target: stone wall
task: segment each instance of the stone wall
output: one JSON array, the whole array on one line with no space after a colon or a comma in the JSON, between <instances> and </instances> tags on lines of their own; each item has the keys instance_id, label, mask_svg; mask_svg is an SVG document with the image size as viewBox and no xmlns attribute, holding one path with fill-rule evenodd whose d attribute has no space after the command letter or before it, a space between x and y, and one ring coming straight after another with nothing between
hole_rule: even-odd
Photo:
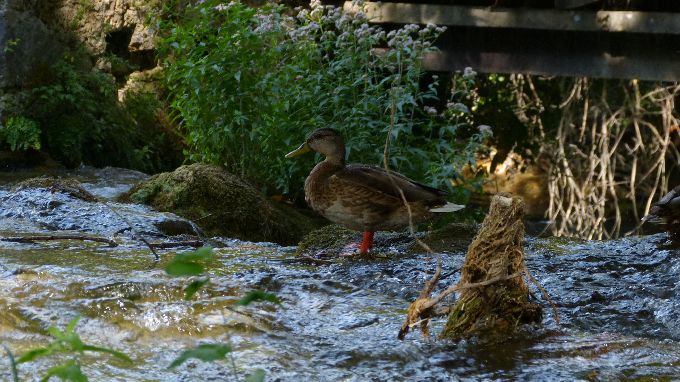
<instances>
[{"instance_id":1,"label":"stone wall","mask_svg":"<svg viewBox=\"0 0 680 382\"><path fill-rule=\"evenodd\" d=\"M142 72L156 67L153 32L145 25L146 17L146 10L152 2L136 0L0 0L0 94L29 85L34 74L60 59L65 51L85 51L84 64L113 75L121 88L125 87L127 80L133 72ZM138 73L133 78L141 77Z\"/></svg>"}]
</instances>

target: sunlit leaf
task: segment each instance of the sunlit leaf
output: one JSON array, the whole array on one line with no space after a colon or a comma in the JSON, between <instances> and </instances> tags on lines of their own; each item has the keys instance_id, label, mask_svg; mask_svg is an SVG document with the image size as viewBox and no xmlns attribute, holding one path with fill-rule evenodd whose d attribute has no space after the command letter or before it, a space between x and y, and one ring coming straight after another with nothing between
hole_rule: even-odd
<instances>
[{"instance_id":1,"label":"sunlit leaf","mask_svg":"<svg viewBox=\"0 0 680 382\"><path fill-rule=\"evenodd\" d=\"M255 301L268 301L273 303L280 304L281 303L279 299L276 295L264 292L265 291L255 290L257 291L252 291L248 293L237 302L238 305L242 305L246 306Z\"/></svg>"},{"instance_id":2,"label":"sunlit leaf","mask_svg":"<svg viewBox=\"0 0 680 382\"><path fill-rule=\"evenodd\" d=\"M249 375L245 378L244 382L263 382L265 381L266 373L264 370L260 369L256 369L253 373Z\"/></svg>"},{"instance_id":3,"label":"sunlit leaf","mask_svg":"<svg viewBox=\"0 0 680 382\"><path fill-rule=\"evenodd\" d=\"M202 261L206 262L212 259L214 255L213 249L210 247L202 247L195 250L181 253L177 254L172 261L187 262L198 261Z\"/></svg>"},{"instance_id":4,"label":"sunlit leaf","mask_svg":"<svg viewBox=\"0 0 680 382\"><path fill-rule=\"evenodd\" d=\"M75 316L68 324L64 331L65 334L70 334L75 333L75 328L77 325L81 317L79 316Z\"/></svg>"},{"instance_id":5,"label":"sunlit leaf","mask_svg":"<svg viewBox=\"0 0 680 382\"><path fill-rule=\"evenodd\" d=\"M230 346L223 344L202 344L195 348L185 351L177 358L172 362L168 368L175 368L191 358L195 358L206 362L213 361L225 358L226 354L230 352L231 350Z\"/></svg>"},{"instance_id":6,"label":"sunlit leaf","mask_svg":"<svg viewBox=\"0 0 680 382\"><path fill-rule=\"evenodd\" d=\"M209 277L204 279L200 279L192 281L185 289L185 294L184 299L186 300L190 300L196 292L210 281Z\"/></svg>"},{"instance_id":7,"label":"sunlit leaf","mask_svg":"<svg viewBox=\"0 0 680 382\"><path fill-rule=\"evenodd\" d=\"M192 276L201 274L205 271L205 267L201 264L193 262L171 262L166 266L165 270L169 275L177 277L180 276Z\"/></svg>"},{"instance_id":8,"label":"sunlit leaf","mask_svg":"<svg viewBox=\"0 0 680 382\"><path fill-rule=\"evenodd\" d=\"M121 352L108 348L89 345L83 345L83 350L86 351L93 351L105 353L115 356L115 357L120 359L129 363L133 362L127 355Z\"/></svg>"},{"instance_id":9,"label":"sunlit leaf","mask_svg":"<svg viewBox=\"0 0 680 382\"><path fill-rule=\"evenodd\" d=\"M203 247L196 250L177 254L168 264L165 269L168 274L175 277L182 276L190 276L202 274L205 270L204 263L210 261L214 255L211 247Z\"/></svg>"},{"instance_id":10,"label":"sunlit leaf","mask_svg":"<svg viewBox=\"0 0 680 382\"><path fill-rule=\"evenodd\" d=\"M45 376L41 381L45 382L49 380L52 376L60 378L63 381L84 382L88 381L87 377L83 374L80 365L77 361L73 360L69 360L64 363L60 365L50 368Z\"/></svg>"},{"instance_id":11,"label":"sunlit leaf","mask_svg":"<svg viewBox=\"0 0 680 382\"><path fill-rule=\"evenodd\" d=\"M41 357L46 356L52 353L52 349L46 347L44 348L39 348L30 350L17 359L16 363L18 364L20 363L29 362L37 358Z\"/></svg>"}]
</instances>

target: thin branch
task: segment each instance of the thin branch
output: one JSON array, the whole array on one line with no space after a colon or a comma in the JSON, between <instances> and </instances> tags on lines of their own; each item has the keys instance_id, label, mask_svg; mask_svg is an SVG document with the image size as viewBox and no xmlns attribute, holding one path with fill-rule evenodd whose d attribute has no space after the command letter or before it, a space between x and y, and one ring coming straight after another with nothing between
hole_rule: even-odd
<instances>
[{"instance_id":1,"label":"thin branch","mask_svg":"<svg viewBox=\"0 0 680 382\"><path fill-rule=\"evenodd\" d=\"M91 241L104 243L109 244L110 247L114 247L118 245L115 241L111 239L93 236L79 235L50 235L46 236L29 236L7 237L0 237L0 241L23 243L33 243L37 241L73 240L86 241Z\"/></svg>"}]
</instances>

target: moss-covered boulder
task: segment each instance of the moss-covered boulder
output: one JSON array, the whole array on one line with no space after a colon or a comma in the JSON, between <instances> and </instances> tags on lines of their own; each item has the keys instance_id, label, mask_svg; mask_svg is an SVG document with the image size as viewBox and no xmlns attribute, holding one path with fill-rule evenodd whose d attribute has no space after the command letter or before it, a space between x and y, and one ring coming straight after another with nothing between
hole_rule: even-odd
<instances>
[{"instance_id":1,"label":"moss-covered boulder","mask_svg":"<svg viewBox=\"0 0 680 382\"><path fill-rule=\"evenodd\" d=\"M194 221L209 235L220 235L252 241L270 241L285 245L295 245L306 233L319 226L317 221L283 204L270 201L258 190L240 178L216 166L201 164L193 164L180 167L173 172L157 174L145 182L134 187L122 197L122 201L128 201L147 204L161 211L169 211Z\"/></svg>"},{"instance_id":2,"label":"moss-covered boulder","mask_svg":"<svg viewBox=\"0 0 680 382\"><path fill-rule=\"evenodd\" d=\"M346 255L353 251L357 252L359 247L353 249L350 245L361 243L363 233L345 228L339 225L329 225L310 232L300 241L298 248L298 254L306 256L316 256L320 254L328 256ZM477 228L475 224L452 223L441 228L427 232L417 232L416 234L420 240L426 244L434 251L439 253L448 252L464 252L476 233ZM424 250L407 230L400 232L377 232L370 253L422 253Z\"/></svg>"}]
</instances>

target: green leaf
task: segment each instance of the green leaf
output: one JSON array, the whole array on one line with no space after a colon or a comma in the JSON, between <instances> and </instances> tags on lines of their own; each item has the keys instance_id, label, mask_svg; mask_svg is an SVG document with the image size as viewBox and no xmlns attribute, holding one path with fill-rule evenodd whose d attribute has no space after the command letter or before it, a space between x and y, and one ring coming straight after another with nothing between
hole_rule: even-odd
<instances>
[{"instance_id":1,"label":"green leaf","mask_svg":"<svg viewBox=\"0 0 680 382\"><path fill-rule=\"evenodd\" d=\"M173 368L180 365L190 358L194 358L208 362L225 358L226 354L231 351L231 347L224 344L202 344L193 349L185 351L176 359L172 362L168 368Z\"/></svg>"},{"instance_id":2,"label":"green leaf","mask_svg":"<svg viewBox=\"0 0 680 382\"><path fill-rule=\"evenodd\" d=\"M196 250L177 254L168 264L165 269L168 274L175 277L182 276L192 276L202 274L205 270L205 263L212 259L214 255L211 247L203 247Z\"/></svg>"},{"instance_id":3,"label":"green leaf","mask_svg":"<svg viewBox=\"0 0 680 382\"><path fill-rule=\"evenodd\" d=\"M41 381L46 382L52 377L54 376L59 378L63 381L84 382L88 381L87 377L83 374L80 365L77 361L73 360L69 360L64 363L60 365L50 368L45 376Z\"/></svg>"},{"instance_id":4,"label":"green leaf","mask_svg":"<svg viewBox=\"0 0 680 382\"><path fill-rule=\"evenodd\" d=\"M12 381L15 382L19 382L17 369L16 365L17 363L12 352L11 351L5 344L1 344L1 345L5 350L10 362L12 377Z\"/></svg>"},{"instance_id":5,"label":"green leaf","mask_svg":"<svg viewBox=\"0 0 680 382\"><path fill-rule=\"evenodd\" d=\"M101 347L90 345L83 345L82 350L85 351L94 351L98 352L107 353L129 363L133 363L133 362L127 355L123 353L109 348Z\"/></svg>"},{"instance_id":6,"label":"green leaf","mask_svg":"<svg viewBox=\"0 0 680 382\"><path fill-rule=\"evenodd\" d=\"M246 306L255 301L268 301L277 304L282 304L276 295L264 292L265 291L255 290L257 291L252 291L248 293L237 302L238 305Z\"/></svg>"},{"instance_id":7,"label":"green leaf","mask_svg":"<svg viewBox=\"0 0 680 382\"><path fill-rule=\"evenodd\" d=\"M30 350L22 355L16 362L18 364L26 362L29 362L37 358L41 357L46 356L52 353L52 349L46 347L44 348L39 348Z\"/></svg>"},{"instance_id":8,"label":"green leaf","mask_svg":"<svg viewBox=\"0 0 680 382\"><path fill-rule=\"evenodd\" d=\"M214 255L213 249L210 247L202 247L195 250L181 253L178 253L172 261L187 262L191 262L202 261L206 262L212 259Z\"/></svg>"},{"instance_id":9,"label":"green leaf","mask_svg":"<svg viewBox=\"0 0 680 382\"><path fill-rule=\"evenodd\" d=\"M65 334L71 334L75 333L75 328L77 325L81 317L80 316L76 316L71 320L67 326L64 331Z\"/></svg>"},{"instance_id":10,"label":"green leaf","mask_svg":"<svg viewBox=\"0 0 680 382\"><path fill-rule=\"evenodd\" d=\"M185 294L184 299L186 300L190 300L196 292L210 281L209 277L204 279L201 279L195 280L188 285L185 289Z\"/></svg>"},{"instance_id":11,"label":"green leaf","mask_svg":"<svg viewBox=\"0 0 680 382\"><path fill-rule=\"evenodd\" d=\"M170 275L175 277L182 276L190 276L199 275L203 273L206 268L201 264L193 262L172 262L167 265L165 269L166 273Z\"/></svg>"},{"instance_id":12,"label":"green leaf","mask_svg":"<svg viewBox=\"0 0 680 382\"><path fill-rule=\"evenodd\" d=\"M266 374L264 370L262 369L256 369L254 372L245 378L244 382L264 382Z\"/></svg>"}]
</instances>

